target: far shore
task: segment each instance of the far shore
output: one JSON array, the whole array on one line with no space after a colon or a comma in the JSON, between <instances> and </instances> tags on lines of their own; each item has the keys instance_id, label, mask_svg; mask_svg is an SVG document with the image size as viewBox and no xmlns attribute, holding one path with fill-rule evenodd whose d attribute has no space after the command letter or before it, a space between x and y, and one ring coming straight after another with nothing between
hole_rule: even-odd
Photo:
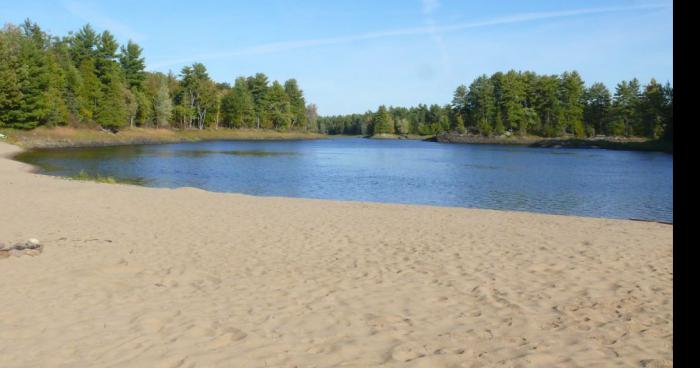
<instances>
[{"instance_id":1,"label":"far shore","mask_svg":"<svg viewBox=\"0 0 700 368\"><path fill-rule=\"evenodd\" d=\"M567 137L549 138L533 136L486 136L450 133L443 133L436 135L385 134L364 136L332 135L301 131L282 131L262 129L223 129L185 130L146 128L126 128L115 133L104 130L92 128L57 127L51 128L41 127L33 130L0 129L5 138L0 140L28 149L111 146L119 145L156 144L220 140L305 140L355 138L365 138L381 140L405 140L428 141L443 143L470 144L487 144L552 148L594 148L635 151L645 151L673 153L673 144L669 141L619 137L576 138Z\"/></svg>"},{"instance_id":2,"label":"far shore","mask_svg":"<svg viewBox=\"0 0 700 368\"><path fill-rule=\"evenodd\" d=\"M471 144L486 144L503 145L522 146L542 148L596 148L616 150L641 151L653 151L658 152L673 153L673 145L671 141L657 140L652 140L644 138L609 137L605 136L589 138L561 137L549 138L534 136L519 136L515 135L507 136L493 136L489 137L485 136L453 133L442 133L434 137L435 141L442 143Z\"/></svg>"}]
</instances>

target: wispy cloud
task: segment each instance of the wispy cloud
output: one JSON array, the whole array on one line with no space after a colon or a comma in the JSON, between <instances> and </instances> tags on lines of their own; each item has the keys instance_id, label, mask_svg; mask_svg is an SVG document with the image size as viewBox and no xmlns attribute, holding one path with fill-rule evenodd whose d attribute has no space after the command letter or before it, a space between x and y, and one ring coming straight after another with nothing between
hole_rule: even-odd
<instances>
[{"instance_id":1,"label":"wispy cloud","mask_svg":"<svg viewBox=\"0 0 700 368\"><path fill-rule=\"evenodd\" d=\"M422 0L422 8L426 24L430 29L430 36L439 51L442 67L439 69L449 76L452 71L448 50L441 33L438 31L439 27L433 15L435 11L440 5L440 0Z\"/></svg>"},{"instance_id":2,"label":"wispy cloud","mask_svg":"<svg viewBox=\"0 0 700 368\"><path fill-rule=\"evenodd\" d=\"M438 8L440 4L438 0L422 0L423 9L422 9L424 14L432 14L434 10Z\"/></svg>"},{"instance_id":3,"label":"wispy cloud","mask_svg":"<svg viewBox=\"0 0 700 368\"><path fill-rule=\"evenodd\" d=\"M355 42L360 41L384 38L423 35L434 35L462 31L468 29L528 22L569 17L627 11L663 9L670 8L671 4L643 4L643 5L585 8L557 11L522 13L469 22L447 25L440 25L430 24L426 26L379 31L338 37L269 43L227 52L194 55L186 58L167 60L155 63L148 67L156 69L196 61L201 61L227 59L242 56L273 53L306 48ZM438 0L423 0L423 11L430 13L439 5Z\"/></svg>"},{"instance_id":4,"label":"wispy cloud","mask_svg":"<svg viewBox=\"0 0 700 368\"><path fill-rule=\"evenodd\" d=\"M102 29L108 30L113 33L118 37L124 39L130 39L136 41L141 41L145 39L143 35L135 31L127 25L120 21L107 16L96 9L86 4L73 1L63 1L62 4L65 9L71 14Z\"/></svg>"}]
</instances>

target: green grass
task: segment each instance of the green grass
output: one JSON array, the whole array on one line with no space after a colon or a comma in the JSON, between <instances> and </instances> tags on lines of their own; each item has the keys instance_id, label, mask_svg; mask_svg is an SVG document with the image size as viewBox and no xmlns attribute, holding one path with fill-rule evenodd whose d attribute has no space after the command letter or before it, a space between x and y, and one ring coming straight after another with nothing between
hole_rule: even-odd
<instances>
[{"instance_id":1,"label":"green grass","mask_svg":"<svg viewBox=\"0 0 700 368\"><path fill-rule=\"evenodd\" d=\"M111 176L103 176L99 174L93 175L88 173L84 170L82 170L77 174L68 176L69 179L83 181L90 181L99 183L112 184L121 184L142 185L144 184L143 180L137 179L122 179Z\"/></svg>"},{"instance_id":2,"label":"green grass","mask_svg":"<svg viewBox=\"0 0 700 368\"><path fill-rule=\"evenodd\" d=\"M317 139L327 138L326 135L315 133L299 131L286 131L247 129L189 130L158 129L152 128L128 128L115 133L98 129L65 127L48 128L43 127L30 130L0 129L0 133L5 135L4 141L26 148L48 148L71 147L103 146L140 144L190 142L210 140L284 140Z\"/></svg>"}]
</instances>

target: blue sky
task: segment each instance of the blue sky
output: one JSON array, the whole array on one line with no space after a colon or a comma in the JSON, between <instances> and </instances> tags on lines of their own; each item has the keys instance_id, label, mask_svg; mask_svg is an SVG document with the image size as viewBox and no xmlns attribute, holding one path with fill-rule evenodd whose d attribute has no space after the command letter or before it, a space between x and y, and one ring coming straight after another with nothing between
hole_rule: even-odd
<instances>
[{"instance_id":1,"label":"blue sky","mask_svg":"<svg viewBox=\"0 0 700 368\"><path fill-rule=\"evenodd\" d=\"M380 105L411 106L420 103L448 103L455 88L460 84L469 84L477 75L510 70L531 70L544 74L558 74L566 70L578 70L588 85L599 80L612 89L618 81L637 77L645 84L652 76L661 82L673 82L673 34L672 1L577 1L505 1L410 0L300 1L282 0L228 1L123 0L117 1L20 1L0 0L0 21L18 24L28 17L52 34L63 35L89 22L98 30L109 29L123 44L131 38L143 47L148 70L177 73L185 65L199 60L206 65L213 79L231 83L238 76L264 72L272 79L297 78L308 101L316 103L321 115L362 112Z\"/></svg>"}]
</instances>

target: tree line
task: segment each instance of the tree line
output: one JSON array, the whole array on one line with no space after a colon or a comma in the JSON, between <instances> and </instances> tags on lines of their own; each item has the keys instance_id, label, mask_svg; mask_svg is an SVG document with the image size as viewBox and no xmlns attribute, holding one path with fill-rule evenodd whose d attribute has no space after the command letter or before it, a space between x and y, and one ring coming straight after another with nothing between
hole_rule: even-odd
<instances>
[{"instance_id":1,"label":"tree line","mask_svg":"<svg viewBox=\"0 0 700 368\"><path fill-rule=\"evenodd\" d=\"M377 110L359 114L324 116L318 118L319 131L330 134L358 134L369 135L382 133L432 135L449 131L490 136L508 134L553 137L567 136L588 137L596 135L659 138L673 138L673 89L668 82L663 86L654 79L642 87L637 79L618 83L613 95L603 83L594 83L588 89L577 71L565 72L559 75L539 75L530 71L511 71L478 76L469 86L461 85L455 89L451 103L444 105L420 105L409 108L380 106Z\"/></svg>"},{"instance_id":2,"label":"tree line","mask_svg":"<svg viewBox=\"0 0 700 368\"><path fill-rule=\"evenodd\" d=\"M88 24L75 32L63 37L52 36L42 31L36 23L27 20L19 26L7 24L0 31L0 127L30 129L40 126L53 126L69 124L97 124L105 129L115 131L125 127L171 127L184 129L227 128L257 128L287 130L317 130L316 105L306 104L303 92L294 78L284 82L270 81L265 74L237 78L233 84L213 82L203 64L197 63L184 67L178 75L146 71L142 48L131 40L121 47L109 30L99 33Z\"/></svg>"}]
</instances>

